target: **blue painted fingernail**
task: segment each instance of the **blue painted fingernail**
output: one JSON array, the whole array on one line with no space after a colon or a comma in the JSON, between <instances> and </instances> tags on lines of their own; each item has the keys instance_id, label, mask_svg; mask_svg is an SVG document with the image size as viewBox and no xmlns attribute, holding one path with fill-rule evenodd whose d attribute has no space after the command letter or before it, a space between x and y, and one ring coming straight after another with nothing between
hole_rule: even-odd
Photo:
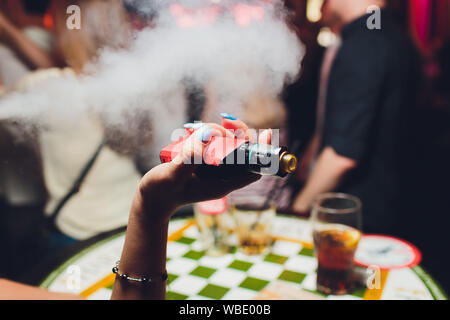
<instances>
[{"instance_id":1,"label":"blue painted fingernail","mask_svg":"<svg viewBox=\"0 0 450 320\"><path fill-rule=\"evenodd\" d=\"M204 125L205 127L205 123L194 123L192 127L193 129L197 130L203 127Z\"/></svg>"},{"instance_id":2,"label":"blue painted fingernail","mask_svg":"<svg viewBox=\"0 0 450 320\"><path fill-rule=\"evenodd\" d=\"M199 122L196 123L188 123L184 124L184 128L189 129L194 129L196 130L200 128L206 124Z\"/></svg>"},{"instance_id":3,"label":"blue painted fingernail","mask_svg":"<svg viewBox=\"0 0 450 320\"><path fill-rule=\"evenodd\" d=\"M228 113L222 113L220 114L221 116L222 117L229 120L236 120L238 119L234 116Z\"/></svg>"},{"instance_id":4,"label":"blue painted fingernail","mask_svg":"<svg viewBox=\"0 0 450 320\"><path fill-rule=\"evenodd\" d=\"M195 132L195 136L200 140L203 142L208 142L211 138L212 134L212 130L210 126L204 125L201 129Z\"/></svg>"}]
</instances>

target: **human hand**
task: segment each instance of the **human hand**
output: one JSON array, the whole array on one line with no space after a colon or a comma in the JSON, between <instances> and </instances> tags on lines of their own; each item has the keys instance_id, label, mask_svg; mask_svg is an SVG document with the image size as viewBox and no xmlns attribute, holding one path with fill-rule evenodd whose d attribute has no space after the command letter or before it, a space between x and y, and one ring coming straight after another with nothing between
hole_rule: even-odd
<instances>
[{"instance_id":1,"label":"human hand","mask_svg":"<svg viewBox=\"0 0 450 320\"><path fill-rule=\"evenodd\" d=\"M152 215L151 220L155 221L166 222L174 211L180 206L192 203L220 198L235 190L243 187L258 180L260 176L252 173L244 174L229 180L210 179L200 178L194 173L199 164L193 164L196 157L203 157L203 152L208 145L212 136L235 137L251 140L255 139L246 124L230 115L223 114L222 126L212 123L194 125L195 132L184 144L183 150L172 162L159 165L148 172L141 181L135 201L145 208L146 214ZM259 136L258 143L271 144L272 130L266 130Z\"/></svg>"}]
</instances>

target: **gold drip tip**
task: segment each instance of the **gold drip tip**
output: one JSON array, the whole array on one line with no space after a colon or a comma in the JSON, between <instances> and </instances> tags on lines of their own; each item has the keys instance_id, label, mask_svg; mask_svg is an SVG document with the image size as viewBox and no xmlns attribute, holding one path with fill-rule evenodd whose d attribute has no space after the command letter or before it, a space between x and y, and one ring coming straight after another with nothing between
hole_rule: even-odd
<instances>
[{"instance_id":1,"label":"gold drip tip","mask_svg":"<svg viewBox=\"0 0 450 320\"><path fill-rule=\"evenodd\" d=\"M295 173L295 172L297 169L298 165L298 161L296 157L292 154L286 152L282 154L280 158L280 164L281 170L287 173Z\"/></svg>"}]
</instances>

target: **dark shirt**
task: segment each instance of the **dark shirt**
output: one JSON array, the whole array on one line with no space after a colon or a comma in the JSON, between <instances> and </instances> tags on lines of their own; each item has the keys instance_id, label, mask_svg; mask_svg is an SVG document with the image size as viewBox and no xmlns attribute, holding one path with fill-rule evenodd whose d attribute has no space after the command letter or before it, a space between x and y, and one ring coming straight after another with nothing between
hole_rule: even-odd
<instances>
[{"instance_id":1,"label":"dark shirt","mask_svg":"<svg viewBox=\"0 0 450 320\"><path fill-rule=\"evenodd\" d=\"M287 108L288 114L289 142L290 151L295 153L300 157L307 147L308 143L314 132L316 121L316 110L319 88L321 63L323 59L324 49L317 42L318 27L314 25L307 25L298 30L301 36L300 40L304 43L306 51L301 64L301 72L297 80L285 88L282 97L284 104Z\"/></svg>"},{"instance_id":2,"label":"dark shirt","mask_svg":"<svg viewBox=\"0 0 450 320\"><path fill-rule=\"evenodd\" d=\"M408 114L413 105L415 89L416 69L415 51L410 41L396 25L388 11L381 11L381 30L369 30L366 24L369 15L364 16L344 27L342 31L342 45L336 57L330 74L322 146L330 146L340 155L356 160L358 165L346 178L337 191L357 195L363 202L363 223L365 232L394 233L402 208L403 185L402 170L406 168L408 156Z\"/></svg>"}]
</instances>

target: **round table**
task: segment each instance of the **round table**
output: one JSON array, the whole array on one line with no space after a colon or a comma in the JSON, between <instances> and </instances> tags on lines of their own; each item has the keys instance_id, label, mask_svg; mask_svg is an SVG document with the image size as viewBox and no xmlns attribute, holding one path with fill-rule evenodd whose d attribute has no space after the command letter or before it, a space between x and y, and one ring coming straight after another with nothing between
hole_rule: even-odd
<instances>
[{"instance_id":1,"label":"round table","mask_svg":"<svg viewBox=\"0 0 450 320\"><path fill-rule=\"evenodd\" d=\"M169 226L169 239L167 251L167 270L169 274L169 284L167 290L167 298L176 300L189 299L199 300L204 299L222 300L281 299L289 300L302 299L363 299L367 300L418 299L422 300L447 299L445 294L428 274L420 266L381 272L379 288L368 289L362 286L350 294L343 296L324 296L315 291L316 273L317 263L312 245L310 223L306 220L292 217L277 215L273 226L274 244L269 253L257 256L248 256L236 250L221 257L209 257L204 254L199 238L199 233L193 218L183 218L173 219ZM91 300L109 299L115 278L111 270L121 254L125 234L123 230L90 244L67 260L47 276L40 286L56 292L74 293Z\"/></svg>"}]
</instances>

